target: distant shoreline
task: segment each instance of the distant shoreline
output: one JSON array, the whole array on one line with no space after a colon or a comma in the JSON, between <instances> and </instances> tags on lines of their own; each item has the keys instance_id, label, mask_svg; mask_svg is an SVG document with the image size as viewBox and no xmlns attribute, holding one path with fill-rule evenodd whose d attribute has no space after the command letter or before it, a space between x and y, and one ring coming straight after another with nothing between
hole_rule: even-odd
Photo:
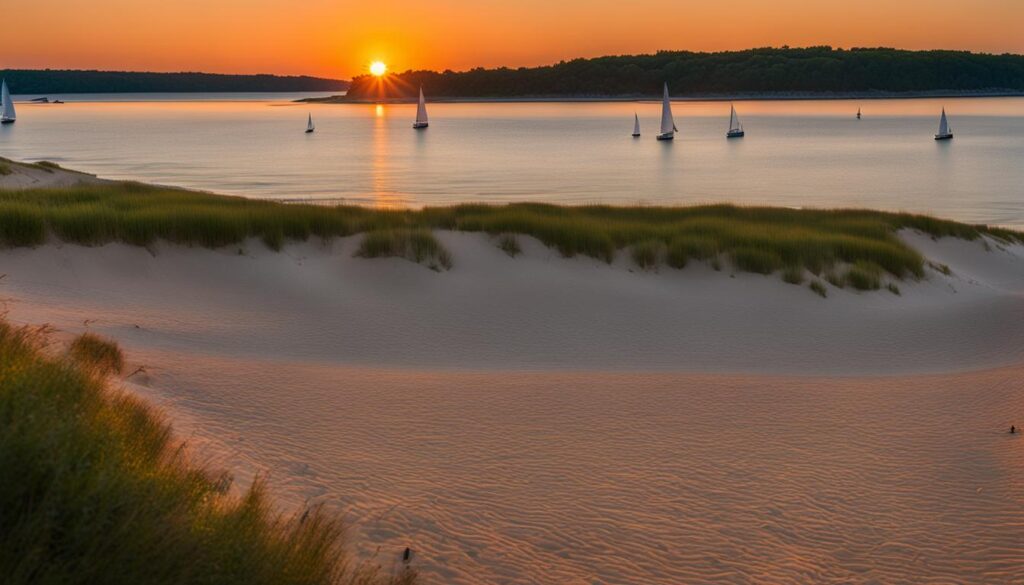
<instances>
[{"instance_id":1,"label":"distant shoreline","mask_svg":"<svg viewBox=\"0 0 1024 585\"><path fill-rule=\"evenodd\" d=\"M798 101L821 100L853 100L954 98L1024 97L1024 92L1016 90L1004 90L993 89L973 91L941 90L918 92L861 92L839 93L792 92L727 94L700 94L671 97L672 101ZM636 95L576 96L542 95L501 97L428 97L429 101L435 103L574 103L660 101L660 95ZM305 98L294 101L299 103L344 104L375 104L416 103L416 97L394 97L377 99L349 98L345 94L321 98Z\"/></svg>"}]
</instances>

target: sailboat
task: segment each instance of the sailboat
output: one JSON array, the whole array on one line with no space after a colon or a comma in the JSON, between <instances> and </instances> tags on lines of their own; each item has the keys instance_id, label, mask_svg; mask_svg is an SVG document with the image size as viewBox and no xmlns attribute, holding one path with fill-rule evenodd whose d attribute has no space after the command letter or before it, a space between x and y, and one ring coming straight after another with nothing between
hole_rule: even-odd
<instances>
[{"instance_id":1,"label":"sailboat","mask_svg":"<svg viewBox=\"0 0 1024 585\"><path fill-rule=\"evenodd\" d=\"M421 85L419 92L419 99L417 109L417 114L416 119L413 125L413 129L423 129L428 127L428 119L425 104L425 99Z\"/></svg>"},{"instance_id":2,"label":"sailboat","mask_svg":"<svg viewBox=\"0 0 1024 585\"><path fill-rule=\"evenodd\" d=\"M311 117L311 113L310 113L308 118L307 127L305 131L305 133L313 133L315 130L315 126L313 122Z\"/></svg>"},{"instance_id":3,"label":"sailboat","mask_svg":"<svg viewBox=\"0 0 1024 585\"><path fill-rule=\"evenodd\" d=\"M635 122L634 129L632 135L632 137L639 137L641 136L640 127L638 116L639 115L635 113Z\"/></svg>"},{"instance_id":4,"label":"sailboat","mask_svg":"<svg viewBox=\"0 0 1024 585\"><path fill-rule=\"evenodd\" d=\"M726 134L727 138L734 138L743 137L745 133L741 123L739 121L734 106L731 106L731 110L729 128Z\"/></svg>"},{"instance_id":5,"label":"sailboat","mask_svg":"<svg viewBox=\"0 0 1024 585\"><path fill-rule=\"evenodd\" d=\"M0 86L0 123L5 124L14 123L16 119L15 108L9 92L9 90L5 79Z\"/></svg>"},{"instance_id":6,"label":"sailboat","mask_svg":"<svg viewBox=\"0 0 1024 585\"><path fill-rule=\"evenodd\" d=\"M657 136L657 140L673 140L674 134L678 131L675 125L671 109L667 81L664 86L662 116L660 130L660 132Z\"/></svg>"},{"instance_id":7,"label":"sailboat","mask_svg":"<svg viewBox=\"0 0 1024 585\"><path fill-rule=\"evenodd\" d=\"M948 123L946 114L944 108L942 110L938 132L935 136L935 140L948 140L953 138L952 130Z\"/></svg>"},{"instance_id":8,"label":"sailboat","mask_svg":"<svg viewBox=\"0 0 1024 585\"><path fill-rule=\"evenodd\" d=\"M861 108L859 107L857 112L856 117L858 120L862 118Z\"/></svg>"}]
</instances>

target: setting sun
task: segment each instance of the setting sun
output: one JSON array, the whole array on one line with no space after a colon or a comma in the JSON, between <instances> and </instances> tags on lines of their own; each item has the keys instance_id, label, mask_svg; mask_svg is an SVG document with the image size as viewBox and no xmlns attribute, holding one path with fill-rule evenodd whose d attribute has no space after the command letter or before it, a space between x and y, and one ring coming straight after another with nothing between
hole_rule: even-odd
<instances>
[{"instance_id":1,"label":"setting sun","mask_svg":"<svg viewBox=\"0 0 1024 585\"><path fill-rule=\"evenodd\" d=\"M382 76L386 73L387 69L387 65L380 61L375 61L371 63L369 70L371 74L378 77Z\"/></svg>"}]
</instances>

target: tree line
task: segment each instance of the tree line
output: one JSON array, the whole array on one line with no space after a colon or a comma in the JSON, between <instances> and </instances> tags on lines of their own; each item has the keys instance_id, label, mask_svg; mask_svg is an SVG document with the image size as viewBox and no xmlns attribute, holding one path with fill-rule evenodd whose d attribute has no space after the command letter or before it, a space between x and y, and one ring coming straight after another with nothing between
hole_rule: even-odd
<instances>
[{"instance_id":1,"label":"tree line","mask_svg":"<svg viewBox=\"0 0 1024 585\"><path fill-rule=\"evenodd\" d=\"M0 70L0 77L5 78L12 93L21 94L110 93L165 92L276 92L341 91L349 87L346 81L305 76L243 75L214 74L189 72L173 73L133 72L82 70L47 70Z\"/></svg>"},{"instance_id":2,"label":"tree line","mask_svg":"<svg viewBox=\"0 0 1024 585\"><path fill-rule=\"evenodd\" d=\"M413 97L421 85L431 97L598 96L660 95L663 82L668 82L673 95L768 93L827 93L965 91L995 90L1024 91L1024 56L1009 54L996 55L944 50L914 51L885 48L838 49L823 46L804 48L768 48L708 53L681 51L661 51L654 54L615 56L563 61L551 66L489 69L477 68L462 72L408 71L390 76L385 82L365 75L354 78L347 94L352 98Z\"/></svg>"}]
</instances>

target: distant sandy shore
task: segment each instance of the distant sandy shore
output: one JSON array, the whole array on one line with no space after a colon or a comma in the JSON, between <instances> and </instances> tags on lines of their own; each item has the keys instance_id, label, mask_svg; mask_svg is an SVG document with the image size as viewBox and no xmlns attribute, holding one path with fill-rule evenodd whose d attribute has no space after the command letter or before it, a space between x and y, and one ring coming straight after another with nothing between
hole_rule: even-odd
<instances>
[{"instance_id":1,"label":"distant sandy shore","mask_svg":"<svg viewBox=\"0 0 1024 585\"><path fill-rule=\"evenodd\" d=\"M1012 90L996 90L962 91L937 90L928 92L866 92L832 93L792 92L728 94L703 94L672 97L672 101L776 101L799 100L846 100L950 98L997 97L1017 97L1024 96L1023 92ZM622 96L556 96L478 97L445 97L441 96L429 97L429 101L436 103L511 103L552 102L619 102L660 101L662 96L637 94ZM305 103L350 103L355 104L378 103L416 103L416 97L375 99L359 98L349 98L345 94L320 98L305 98L295 101Z\"/></svg>"},{"instance_id":2,"label":"distant sandy shore","mask_svg":"<svg viewBox=\"0 0 1024 585\"><path fill-rule=\"evenodd\" d=\"M42 166L30 163L22 163L0 158L0 165L11 172L7 174L0 173L0 189L21 189L63 187L84 183L102 183L108 181L86 173L60 168Z\"/></svg>"}]
</instances>

